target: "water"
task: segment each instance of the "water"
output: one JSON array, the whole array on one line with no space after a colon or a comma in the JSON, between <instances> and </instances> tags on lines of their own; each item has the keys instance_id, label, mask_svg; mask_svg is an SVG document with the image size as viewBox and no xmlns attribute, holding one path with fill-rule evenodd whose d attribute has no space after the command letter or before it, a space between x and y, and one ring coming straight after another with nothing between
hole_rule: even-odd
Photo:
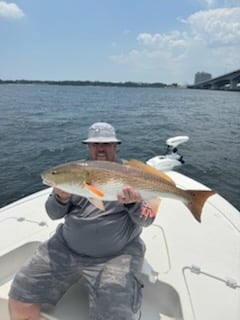
<instances>
[{"instance_id":1,"label":"water","mask_svg":"<svg viewBox=\"0 0 240 320\"><path fill-rule=\"evenodd\" d=\"M240 200L239 193L240 187L239 170L240 154L239 150L240 140L240 116L239 92L233 92L179 89L95 87L44 85L0 85L0 148L1 152L0 161L0 207L29 194L44 188L41 181L40 173L47 168L60 163L80 159L86 157L86 147L81 142L86 136L88 126L96 121L106 121L111 123L116 127L118 136L124 142L119 146L118 156L126 159L135 158L145 161L156 155L163 154L166 149L165 140L170 137L180 135L189 135L190 141L180 146L179 151L184 156L185 164L177 170L207 185L219 193L240 210Z\"/></svg>"}]
</instances>

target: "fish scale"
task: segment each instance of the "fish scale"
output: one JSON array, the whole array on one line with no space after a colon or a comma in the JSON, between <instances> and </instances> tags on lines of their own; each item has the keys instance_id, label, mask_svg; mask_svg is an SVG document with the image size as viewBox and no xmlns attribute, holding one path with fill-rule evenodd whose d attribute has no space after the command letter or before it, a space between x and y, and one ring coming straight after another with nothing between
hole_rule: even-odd
<instances>
[{"instance_id":1,"label":"fish scale","mask_svg":"<svg viewBox=\"0 0 240 320\"><path fill-rule=\"evenodd\" d=\"M202 209L208 197L216 192L209 190L184 190L177 187L170 177L163 173L137 160L131 160L123 164L106 161L81 161L62 164L46 171L41 175L44 183L50 186L58 188L66 192L82 196L87 198L104 211L103 203L94 201L93 199L104 201L117 201L117 193L121 192L124 186L129 186L140 193L143 199L147 201L154 209L156 215L160 206L160 200L156 207L156 199L163 198L177 199L183 202L188 208L196 219L200 222L201 218Z\"/></svg>"}]
</instances>

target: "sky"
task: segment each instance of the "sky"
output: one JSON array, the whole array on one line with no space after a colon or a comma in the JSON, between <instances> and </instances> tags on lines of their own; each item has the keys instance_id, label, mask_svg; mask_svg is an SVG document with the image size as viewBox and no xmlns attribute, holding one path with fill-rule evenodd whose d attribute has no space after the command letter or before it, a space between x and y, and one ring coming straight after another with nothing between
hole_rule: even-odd
<instances>
[{"instance_id":1,"label":"sky","mask_svg":"<svg viewBox=\"0 0 240 320\"><path fill-rule=\"evenodd\" d=\"M129 81L150 83L159 82L169 84L176 83L180 85L193 84L195 73L200 72L209 72L213 78L240 68L240 0L61 0L20 0L0 1L0 79L5 80L25 79L30 80L79 80L121 82Z\"/></svg>"}]
</instances>

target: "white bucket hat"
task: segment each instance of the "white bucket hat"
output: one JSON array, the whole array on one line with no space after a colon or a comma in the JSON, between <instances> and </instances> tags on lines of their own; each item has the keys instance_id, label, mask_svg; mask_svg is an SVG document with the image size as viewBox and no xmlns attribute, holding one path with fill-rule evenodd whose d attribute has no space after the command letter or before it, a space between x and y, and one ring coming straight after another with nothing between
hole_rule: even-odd
<instances>
[{"instance_id":1,"label":"white bucket hat","mask_svg":"<svg viewBox=\"0 0 240 320\"><path fill-rule=\"evenodd\" d=\"M88 132L88 138L82 141L84 144L89 143L110 143L114 142L120 144L121 142L121 140L117 139L114 127L108 123L104 122L96 122L89 127Z\"/></svg>"}]
</instances>

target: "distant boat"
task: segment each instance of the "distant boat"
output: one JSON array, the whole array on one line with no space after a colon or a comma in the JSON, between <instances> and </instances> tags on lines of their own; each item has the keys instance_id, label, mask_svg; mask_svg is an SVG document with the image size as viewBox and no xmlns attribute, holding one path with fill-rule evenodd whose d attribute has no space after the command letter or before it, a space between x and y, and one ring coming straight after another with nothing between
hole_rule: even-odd
<instances>
[{"instance_id":1,"label":"distant boat","mask_svg":"<svg viewBox=\"0 0 240 320\"><path fill-rule=\"evenodd\" d=\"M215 194L207 200L202 212L202 222L198 223L187 210L188 210L180 201L163 199L159 212L153 225L144 229L142 235L147 247L142 273L144 285L143 292L143 301L140 320L240 320L240 212L227 201L219 195ZM52 221L46 214L44 204L52 189L48 188L26 197L0 209L0 303L1 319L9 320L7 304L9 287L16 271L38 246L43 241L49 238L54 232L60 221ZM40 320L88 320L88 298L86 290L80 281L72 287L55 307L43 308ZM206 186L184 175L172 170L174 166L172 162L167 168L165 159L169 162L169 153L167 158L158 155L147 162L161 170L161 162L162 167L178 186L184 189L208 189ZM175 149L178 144L188 141L184 137L182 142L178 143L176 137L169 142L175 153L174 160L179 157Z\"/></svg>"}]
</instances>

